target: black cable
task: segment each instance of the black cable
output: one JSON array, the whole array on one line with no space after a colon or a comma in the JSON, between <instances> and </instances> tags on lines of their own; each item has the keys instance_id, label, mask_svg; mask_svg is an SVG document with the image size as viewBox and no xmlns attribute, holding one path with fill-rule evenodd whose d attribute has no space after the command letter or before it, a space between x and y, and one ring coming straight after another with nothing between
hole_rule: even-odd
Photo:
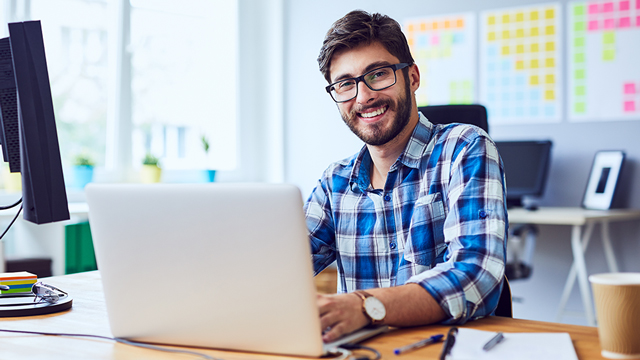
<instances>
[{"instance_id":1,"label":"black cable","mask_svg":"<svg viewBox=\"0 0 640 360\"><path fill-rule=\"evenodd\" d=\"M11 222L2 234L1 236L0 234L0 238L1 240L8 231L11 227L18 217L23 208L21 204L20 208Z\"/></svg>"},{"instance_id":2,"label":"black cable","mask_svg":"<svg viewBox=\"0 0 640 360\"><path fill-rule=\"evenodd\" d=\"M184 350L171 349L149 344L127 340L120 338L113 338L104 336L87 334L56 333L54 333L16 330L0 329L0 331L4 332L19 333L39 335L52 336L84 337L96 338L113 341L129 345L160 351L188 354L198 356L208 360L223 360L221 359L217 359L205 354L192 351Z\"/></svg>"},{"instance_id":3,"label":"black cable","mask_svg":"<svg viewBox=\"0 0 640 360\"><path fill-rule=\"evenodd\" d=\"M5 210L10 209L18 205L22 202L22 198L20 198L17 202L11 205L7 206L0 206L0 210Z\"/></svg>"},{"instance_id":4,"label":"black cable","mask_svg":"<svg viewBox=\"0 0 640 360\"><path fill-rule=\"evenodd\" d=\"M342 344L344 345L340 345L340 347L348 350L364 350L372 352L375 356L375 358L371 358L366 356L360 357L354 357L355 359L360 360L378 360L382 357L381 356L380 352L375 349L371 347L361 345L353 344Z\"/></svg>"}]
</instances>

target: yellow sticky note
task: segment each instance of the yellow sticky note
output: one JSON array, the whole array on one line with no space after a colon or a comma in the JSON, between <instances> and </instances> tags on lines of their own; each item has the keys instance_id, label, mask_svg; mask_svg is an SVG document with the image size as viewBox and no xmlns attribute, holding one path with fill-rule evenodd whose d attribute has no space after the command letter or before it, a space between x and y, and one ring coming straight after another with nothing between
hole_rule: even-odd
<instances>
[{"instance_id":1,"label":"yellow sticky note","mask_svg":"<svg viewBox=\"0 0 640 360\"><path fill-rule=\"evenodd\" d=\"M509 46L503 46L502 49L502 55L508 55L510 53L510 49Z\"/></svg>"},{"instance_id":2,"label":"yellow sticky note","mask_svg":"<svg viewBox=\"0 0 640 360\"><path fill-rule=\"evenodd\" d=\"M516 61L516 70L524 70L524 62L523 60L520 60Z\"/></svg>"},{"instance_id":3,"label":"yellow sticky note","mask_svg":"<svg viewBox=\"0 0 640 360\"><path fill-rule=\"evenodd\" d=\"M506 23L505 24L510 22L510 16L509 14L506 14L502 15L502 23Z\"/></svg>"},{"instance_id":4,"label":"yellow sticky note","mask_svg":"<svg viewBox=\"0 0 640 360\"><path fill-rule=\"evenodd\" d=\"M554 51L555 49L555 43L553 42L547 42L545 45L546 52L547 51Z\"/></svg>"},{"instance_id":5,"label":"yellow sticky note","mask_svg":"<svg viewBox=\"0 0 640 360\"><path fill-rule=\"evenodd\" d=\"M555 33L555 27L551 25L550 26L546 26L545 30L545 34L548 35L554 35Z\"/></svg>"},{"instance_id":6,"label":"yellow sticky note","mask_svg":"<svg viewBox=\"0 0 640 360\"><path fill-rule=\"evenodd\" d=\"M509 30L503 30L502 33L502 39L508 39L510 38L510 34Z\"/></svg>"},{"instance_id":7,"label":"yellow sticky note","mask_svg":"<svg viewBox=\"0 0 640 360\"><path fill-rule=\"evenodd\" d=\"M555 75L553 74L547 74L545 77L545 83L548 84L555 84Z\"/></svg>"},{"instance_id":8,"label":"yellow sticky note","mask_svg":"<svg viewBox=\"0 0 640 360\"><path fill-rule=\"evenodd\" d=\"M414 30L414 26L412 23L407 26L407 31L409 32L413 32Z\"/></svg>"},{"instance_id":9,"label":"yellow sticky note","mask_svg":"<svg viewBox=\"0 0 640 360\"><path fill-rule=\"evenodd\" d=\"M555 94L554 90L546 90L545 93L545 100L554 100L555 98Z\"/></svg>"},{"instance_id":10,"label":"yellow sticky note","mask_svg":"<svg viewBox=\"0 0 640 360\"><path fill-rule=\"evenodd\" d=\"M516 36L517 38L521 38L525 36L524 31L524 29L520 28L519 27L516 31Z\"/></svg>"},{"instance_id":11,"label":"yellow sticky note","mask_svg":"<svg viewBox=\"0 0 640 360\"><path fill-rule=\"evenodd\" d=\"M464 28L464 19L460 18L462 19L457 19L456 22L456 27L459 28Z\"/></svg>"},{"instance_id":12,"label":"yellow sticky note","mask_svg":"<svg viewBox=\"0 0 640 360\"><path fill-rule=\"evenodd\" d=\"M539 68L539 60L537 59L532 59L531 62L530 68L535 69Z\"/></svg>"},{"instance_id":13,"label":"yellow sticky note","mask_svg":"<svg viewBox=\"0 0 640 360\"><path fill-rule=\"evenodd\" d=\"M539 44L537 43L533 43L530 45L530 49L532 53L537 53L539 50Z\"/></svg>"},{"instance_id":14,"label":"yellow sticky note","mask_svg":"<svg viewBox=\"0 0 640 360\"><path fill-rule=\"evenodd\" d=\"M516 14L516 22L520 22L524 21L524 14L525 13L519 12L517 13Z\"/></svg>"},{"instance_id":15,"label":"yellow sticky note","mask_svg":"<svg viewBox=\"0 0 640 360\"><path fill-rule=\"evenodd\" d=\"M530 85L539 85L539 79L538 75L534 75L530 76Z\"/></svg>"},{"instance_id":16,"label":"yellow sticky note","mask_svg":"<svg viewBox=\"0 0 640 360\"><path fill-rule=\"evenodd\" d=\"M549 9L545 10L545 18L548 19L553 19L555 17L555 13L554 9Z\"/></svg>"},{"instance_id":17,"label":"yellow sticky note","mask_svg":"<svg viewBox=\"0 0 640 360\"><path fill-rule=\"evenodd\" d=\"M496 21L496 17L492 15L487 18L487 21L488 25L495 25Z\"/></svg>"},{"instance_id":18,"label":"yellow sticky note","mask_svg":"<svg viewBox=\"0 0 640 360\"><path fill-rule=\"evenodd\" d=\"M523 54L525 51L525 46L522 44L520 44L516 46L516 53L521 54Z\"/></svg>"},{"instance_id":19,"label":"yellow sticky note","mask_svg":"<svg viewBox=\"0 0 640 360\"><path fill-rule=\"evenodd\" d=\"M539 15L538 11L532 11L530 14L530 20L534 21L539 19Z\"/></svg>"},{"instance_id":20,"label":"yellow sticky note","mask_svg":"<svg viewBox=\"0 0 640 360\"><path fill-rule=\"evenodd\" d=\"M539 28L537 27L532 27L530 32L531 36L539 36Z\"/></svg>"},{"instance_id":21,"label":"yellow sticky note","mask_svg":"<svg viewBox=\"0 0 640 360\"><path fill-rule=\"evenodd\" d=\"M451 26L451 21L447 20L445 20L444 23L444 27L445 29L449 29Z\"/></svg>"},{"instance_id":22,"label":"yellow sticky note","mask_svg":"<svg viewBox=\"0 0 640 360\"><path fill-rule=\"evenodd\" d=\"M489 32L488 35L488 41L495 41L496 39L496 33L494 32Z\"/></svg>"},{"instance_id":23,"label":"yellow sticky note","mask_svg":"<svg viewBox=\"0 0 640 360\"><path fill-rule=\"evenodd\" d=\"M553 58L546 58L545 62L545 66L548 67L554 67L555 65L555 59Z\"/></svg>"}]
</instances>

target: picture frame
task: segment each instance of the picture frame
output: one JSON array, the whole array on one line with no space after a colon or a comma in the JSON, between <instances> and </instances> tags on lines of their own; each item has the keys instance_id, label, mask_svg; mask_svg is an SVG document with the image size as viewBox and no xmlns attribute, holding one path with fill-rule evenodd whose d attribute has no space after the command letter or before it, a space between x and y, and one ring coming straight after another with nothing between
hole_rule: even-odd
<instances>
[{"instance_id":1,"label":"picture frame","mask_svg":"<svg viewBox=\"0 0 640 360\"><path fill-rule=\"evenodd\" d=\"M606 210L611 208L621 171L625 158L625 152L618 150L608 150L604 151L598 151L595 155L583 199L582 206L588 209Z\"/></svg>"}]
</instances>

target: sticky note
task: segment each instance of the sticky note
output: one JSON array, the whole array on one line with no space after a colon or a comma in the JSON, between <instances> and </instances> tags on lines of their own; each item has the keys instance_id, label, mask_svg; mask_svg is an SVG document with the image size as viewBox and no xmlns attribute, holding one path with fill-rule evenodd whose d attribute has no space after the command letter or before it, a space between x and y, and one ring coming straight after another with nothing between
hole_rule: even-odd
<instances>
[{"instance_id":1,"label":"sticky note","mask_svg":"<svg viewBox=\"0 0 640 360\"><path fill-rule=\"evenodd\" d=\"M574 78L579 80L584 79L585 79L585 69L576 69L574 73Z\"/></svg>"},{"instance_id":2,"label":"sticky note","mask_svg":"<svg viewBox=\"0 0 640 360\"><path fill-rule=\"evenodd\" d=\"M539 28L537 27L532 27L530 32L531 36L539 36Z\"/></svg>"},{"instance_id":3,"label":"sticky note","mask_svg":"<svg viewBox=\"0 0 640 360\"><path fill-rule=\"evenodd\" d=\"M573 9L574 16L580 16L585 15L585 6L583 5L575 5Z\"/></svg>"},{"instance_id":4,"label":"sticky note","mask_svg":"<svg viewBox=\"0 0 640 360\"><path fill-rule=\"evenodd\" d=\"M614 19L605 19L604 22L604 26L602 26L606 29L614 29L615 27L615 23Z\"/></svg>"},{"instance_id":5,"label":"sticky note","mask_svg":"<svg viewBox=\"0 0 640 360\"><path fill-rule=\"evenodd\" d=\"M502 23L506 24L510 22L510 16L509 14L505 14L503 15L502 16Z\"/></svg>"},{"instance_id":6,"label":"sticky note","mask_svg":"<svg viewBox=\"0 0 640 360\"><path fill-rule=\"evenodd\" d=\"M530 51L533 53L537 53L539 50L539 44L537 43L532 43L530 46Z\"/></svg>"},{"instance_id":7,"label":"sticky note","mask_svg":"<svg viewBox=\"0 0 640 360\"><path fill-rule=\"evenodd\" d=\"M635 102L633 101L625 101L624 104L624 111L627 112L635 112Z\"/></svg>"},{"instance_id":8,"label":"sticky note","mask_svg":"<svg viewBox=\"0 0 640 360\"><path fill-rule=\"evenodd\" d=\"M583 63L585 60L585 54L581 52L579 53L575 53L574 56L574 62L577 63Z\"/></svg>"},{"instance_id":9,"label":"sticky note","mask_svg":"<svg viewBox=\"0 0 640 360\"><path fill-rule=\"evenodd\" d=\"M555 75L553 74L547 74L545 77L545 83L548 84L555 84Z\"/></svg>"},{"instance_id":10,"label":"sticky note","mask_svg":"<svg viewBox=\"0 0 640 360\"><path fill-rule=\"evenodd\" d=\"M574 104L574 112L577 113L585 113L586 111L586 104L583 102L578 102Z\"/></svg>"},{"instance_id":11,"label":"sticky note","mask_svg":"<svg viewBox=\"0 0 640 360\"><path fill-rule=\"evenodd\" d=\"M555 13L554 9L549 9L545 10L545 18L548 19L553 19L555 17Z\"/></svg>"},{"instance_id":12,"label":"sticky note","mask_svg":"<svg viewBox=\"0 0 640 360\"><path fill-rule=\"evenodd\" d=\"M630 2L627 0L625 1L620 1L619 4L619 10L622 11L626 11L630 9Z\"/></svg>"},{"instance_id":13,"label":"sticky note","mask_svg":"<svg viewBox=\"0 0 640 360\"><path fill-rule=\"evenodd\" d=\"M630 17L623 17L619 19L619 28L627 28L631 26L631 22Z\"/></svg>"},{"instance_id":14,"label":"sticky note","mask_svg":"<svg viewBox=\"0 0 640 360\"><path fill-rule=\"evenodd\" d=\"M503 30L502 33L502 39L509 39L510 37L510 31L508 30Z\"/></svg>"},{"instance_id":15,"label":"sticky note","mask_svg":"<svg viewBox=\"0 0 640 360\"><path fill-rule=\"evenodd\" d=\"M598 21L596 20L592 20L588 22L588 29L589 31L593 31L598 30Z\"/></svg>"},{"instance_id":16,"label":"sticky note","mask_svg":"<svg viewBox=\"0 0 640 360\"><path fill-rule=\"evenodd\" d=\"M496 33L494 32L489 32L487 36L488 41L495 41L496 39Z\"/></svg>"},{"instance_id":17,"label":"sticky note","mask_svg":"<svg viewBox=\"0 0 640 360\"><path fill-rule=\"evenodd\" d=\"M607 2L603 4L603 12L612 12L614 10L614 6L613 2Z\"/></svg>"},{"instance_id":18,"label":"sticky note","mask_svg":"<svg viewBox=\"0 0 640 360\"><path fill-rule=\"evenodd\" d=\"M510 50L509 46L503 46L501 51L502 55L507 55L511 52L508 50Z\"/></svg>"},{"instance_id":19,"label":"sticky note","mask_svg":"<svg viewBox=\"0 0 640 360\"><path fill-rule=\"evenodd\" d=\"M408 32L413 32L414 30L414 26L411 22L411 24L408 24L407 29Z\"/></svg>"},{"instance_id":20,"label":"sticky note","mask_svg":"<svg viewBox=\"0 0 640 360\"><path fill-rule=\"evenodd\" d=\"M522 44L520 44L516 46L516 53L519 54L523 54L525 51L525 46Z\"/></svg>"},{"instance_id":21,"label":"sticky note","mask_svg":"<svg viewBox=\"0 0 640 360\"><path fill-rule=\"evenodd\" d=\"M603 43L606 44L615 44L615 32L603 32Z\"/></svg>"},{"instance_id":22,"label":"sticky note","mask_svg":"<svg viewBox=\"0 0 640 360\"><path fill-rule=\"evenodd\" d=\"M625 83L624 86L624 94L635 94L636 92L636 88L635 83L631 83L633 82L629 83Z\"/></svg>"},{"instance_id":23,"label":"sticky note","mask_svg":"<svg viewBox=\"0 0 640 360\"><path fill-rule=\"evenodd\" d=\"M539 85L539 77L537 75L534 75L530 76L530 85Z\"/></svg>"},{"instance_id":24,"label":"sticky note","mask_svg":"<svg viewBox=\"0 0 640 360\"><path fill-rule=\"evenodd\" d=\"M444 27L445 29L449 29L451 26L451 21L449 20L445 20L444 23Z\"/></svg>"},{"instance_id":25,"label":"sticky note","mask_svg":"<svg viewBox=\"0 0 640 360\"><path fill-rule=\"evenodd\" d=\"M520 60L516 61L516 70L524 70L524 62L523 60Z\"/></svg>"},{"instance_id":26,"label":"sticky note","mask_svg":"<svg viewBox=\"0 0 640 360\"><path fill-rule=\"evenodd\" d=\"M456 20L456 27L459 28L464 28L464 19L461 18Z\"/></svg>"},{"instance_id":27,"label":"sticky note","mask_svg":"<svg viewBox=\"0 0 640 360\"><path fill-rule=\"evenodd\" d=\"M611 61L615 60L615 50L613 49L606 49L604 50L603 51L603 61Z\"/></svg>"},{"instance_id":28,"label":"sticky note","mask_svg":"<svg viewBox=\"0 0 640 360\"><path fill-rule=\"evenodd\" d=\"M555 43L553 42L547 42L545 45L545 50L548 51L554 51L555 49Z\"/></svg>"},{"instance_id":29,"label":"sticky note","mask_svg":"<svg viewBox=\"0 0 640 360\"><path fill-rule=\"evenodd\" d=\"M585 31L586 27L585 26L585 22L581 21L579 21L574 23L574 31L577 32Z\"/></svg>"},{"instance_id":30,"label":"sticky note","mask_svg":"<svg viewBox=\"0 0 640 360\"><path fill-rule=\"evenodd\" d=\"M544 95L545 100L555 100L555 94L554 90L546 90L545 93L545 97Z\"/></svg>"},{"instance_id":31,"label":"sticky note","mask_svg":"<svg viewBox=\"0 0 640 360\"><path fill-rule=\"evenodd\" d=\"M537 20L539 19L539 15L538 11L532 11L530 14L530 20L533 21Z\"/></svg>"},{"instance_id":32,"label":"sticky note","mask_svg":"<svg viewBox=\"0 0 640 360\"><path fill-rule=\"evenodd\" d=\"M537 59L532 59L530 63L530 68L535 69L539 68L539 60Z\"/></svg>"},{"instance_id":33,"label":"sticky note","mask_svg":"<svg viewBox=\"0 0 640 360\"><path fill-rule=\"evenodd\" d=\"M599 9L598 4L591 4L588 6L588 10L589 14L597 14L599 13Z\"/></svg>"},{"instance_id":34,"label":"sticky note","mask_svg":"<svg viewBox=\"0 0 640 360\"><path fill-rule=\"evenodd\" d=\"M574 90L576 96L584 96L586 93L586 87L582 85L578 86L576 86Z\"/></svg>"},{"instance_id":35,"label":"sticky note","mask_svg":"<svg viewBox=\"0 0 640 360\"><path fill-rule=\"evenodd\" d=\"M546 58L545 61L545 66L548 67L554 67L555 65L555 59L553 58Z\"/></svg>"},{"instance_id":36,"label":"sticky note","mask_svg":"<svg viewBox=\"0 0 640 360\"><path fill-rule=\"evenodd\" d=\"M496 21L496 17L492 15L487 18L487 24L490 25L495 25Z\"/></svg>"},{"instance_id":37,"label":"sticky note","mask_svg":"<svg viewBox=\"0 0 640 360\"><path fill-rule=\"evenodd\" d=\"M525 36L524 31L524 29L520 28L519 27L516 31L516 36L517 38L521 38Z\"/></svg>"},{"instance_id":38,"label":"sticky note","mask_svg":"<svg viewBox=\"0 0 640 360\"><path fill-rule=\"evenodd\" d=\"M584 47L585 45L585 38L583 37L578 37L574 38L574 46L577 47Z\"/></svg>"},{"instance_id":39,"label":"sticky note","mask_svg":"<svg viewBox=\"0 0 640 360\"><path fill-rule=\"evenodd\" d=\"M555 33L555 27L551 25L545 27L545 34L548 35L554 35Z\"/></svg>"}]
</instances>

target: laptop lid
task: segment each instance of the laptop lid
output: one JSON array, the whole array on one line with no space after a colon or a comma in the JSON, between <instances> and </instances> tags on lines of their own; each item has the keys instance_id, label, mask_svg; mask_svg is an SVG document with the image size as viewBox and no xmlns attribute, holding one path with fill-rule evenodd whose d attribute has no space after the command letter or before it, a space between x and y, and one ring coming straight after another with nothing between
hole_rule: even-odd
<instances>
[{"instance_id":1,"label":"laptop lid","mask_svg":"<svg viewBox=\"0 0 640 360\"><path fill-rule=\"evenodd\" d=\"M101 273L110 325L113 336L148 342L308 356L319 356L324 353L312 274L308 236L302 209L303 205L299 189L288 184L89 184L86 188L90 222L98 266Z\"/></svg>"}]
</instances>

